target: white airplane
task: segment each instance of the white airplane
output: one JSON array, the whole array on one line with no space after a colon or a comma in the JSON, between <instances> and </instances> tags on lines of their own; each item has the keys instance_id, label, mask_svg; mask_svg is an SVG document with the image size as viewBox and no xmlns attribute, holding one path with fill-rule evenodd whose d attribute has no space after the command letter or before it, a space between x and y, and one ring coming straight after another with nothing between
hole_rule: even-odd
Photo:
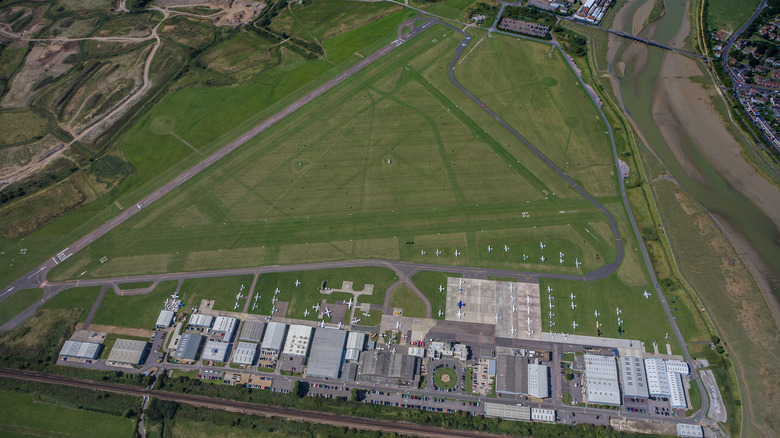
<instances>
[{"instance_id":1,"label":"white airplane","mask_svg":"<svg viewBox=\"0 0 780 438\"><path fill-rule=\"evenodd\" d=\"M322 313L328 317L331 317L331 311L326 307L325 311Z\"/></svg>"},{"instance_id":2,"label":"white airplane","mask_svg":"<svg viewBox=\"0 0 780 438\"><path fill-rule=\"evenodd\" d=\"M666 333L665 338L666 340L670 339L670 337L668 333Z\"/></svg>"},{"instance_id":3,"label":"white airplane","mask_svg":"<svg viewBox=\"0 0 780 438\"><path fill-rule=\"evenodd\" d=\"M178 295L178 293L174 292L171 296L171 298L176 299L177 299Z\"/></svg>"},{"instance_id":4,"label":"white airplane","mask_svg":"<svg viewBox=\"0 0 780 438\"><path fill-rule=\"evenodd\" d=\"M260 297L261 299L261 296L259 295L255 295L254 298L255 303Z\"/></svg>"},{"instance_id":5,"label":"white airplane","mask_svg":"<svg viewBox=\"0 0 780 438\"><path fill-rule=\"evenodd\" d=\"M622 325L623 324L623 320L619 318L617 320L618 325Z\"/></svg>"},{"instance_id":6,"label":"white airplane","mask_svg":"<svg viewBox=\"0 0 780 438\"><path fill-rule=\"evenodd\" d=\"M561 257L559 260L559 264L563 264L564 262L564 261Z\"/></svg>"},{"instance_id":7,"label":"white airplane","mask_svg":"<svg viewBox=\"0 0 780 438\"><path fill-rule=\"evenodd\" d=\"M243 283L240 288L240 291L243 291L245 289L245 285Z\"/></svg>"},{"instance_id":8,"label":"white airplane","mask_svg":"<svg viewBox=\"0 0 780 438\"><path fill-rule=\"evenodd\" d=\"M498 320L503 318L499 317L499 316L497 312L495 315L495 318L496 322L500 321Z\"/></svg>"},{"instance_id":9,"label":"white airplane","mask_svg":"<svg viewBox=\"0 0 780 438\"><path fill-rule=\"evenodd\" d=\"M272 315L276 313L275 312L278 310L275 306L271 309L271 313Z\"/></svg>"},{"instance_id":10,"label":"white airplane","mask_svg":"<svg viewBox=\"0 0 780 438\"><path fill-rule=\"evenodd\" d=\"M257 304L253 304L252 309L253 312L257 307Z\"/></svg>"},{"instance_id":11,"label":"white airplane","mask_svg":"<svg viewBox=\"0 0 780 438\"><path fill-rule=\"evenodd\" d=\"M236 310L238 308L239 304L237 303L235 303L234 306L234 310Z\"/></svg>"},{"instance_id":12,"label":"white airplane","mask_svg":"<svg viewBox=\"0 0 780 438\"><path fill-rule=\"evenodd\" d=\"M559 253L559 258L563 258L565 255L564 253L560 252Z\"/></svg>"},{"instance_id":13,"label":"white airplane","mask_svg":"<svg viewBox=\"0 0 780 438\"><path fill-rule=\"evenodd\" d=\"M576 268L579 269L579 268L581 264L582 263L578 261L578 258L576 258L575 261Z\"/></svg>"},{"instance_id":14,"label":"white airplane","mask_svg":"<svg viewBox=\"0 0 780 438\"><path fill-rule=\"evenodd\" d=\"M439 288L439 292L443 292L444 290L444 289L443 285L440 285Z\"/></svg>"},{"instance_id":15,"label":"white airplane","mask_svg":"<svg viewBox=\"0 0 780 438\"><path fill-rule=\"evenodd\" d=\"M541 249L545 249L545 246L547 246L542 243L544 242L540 242L540 247Z\"/></svg>"},{"instance_id":16,"label":"white airplane","mask_svg":"<svg viewBox=\"0 0 780 438\"><path fill-rule=\"evenodd\" d=\"M505 252L508 252L510 248L509 247L508 245L504 245L504 248Z\"/></svg>"},{"instance_id":17,"label":"white airplane","mask_svg":"<svg viewBox=\"0 0 780 438\"><path fill-rule=\"evenodd\" d=\"M523 259L524 261L528 259L528 256L525 254L523 254Z\"/></svg>"},{"instance_id":18,"label":"white airplane","mask_svg":"<svg viewBox=\"0 0 780 438\"><path fill-rule=\"evenodd\" d=\"M440 318L443 314L443 311L440 309L439 308L438 315Z\"/></svg>"},{"instance_id":19,"label":"white airplane","mask_svg":"<svg viewBox=\"0 0 780 438\"><path fill-rule=\"evenodd\" d=\"M492 252L493 248L489 245L488 246L488 252Z\"/></svg>"},{"instance_id":20,"label":"white airplane","mask_svg":"<svg viewBox=\"0 0 780 438\"><path fill-rule=\"evenodd\" d=\"M324 328L326 325L327 324L323 321L325 320L321 320L317 325L322 328Z\"/></svg>"},{"instance_id":21,"label":"white airplane","mask_svg":"<svg viewBox=\"0 0 780 438\"><path fill-rule=\"evenodd\" d=\"M650 299L649 298L652 294L647 292L646 289L643 294L643 295L646 299Z\"/></svg>"},{"instance_id":22,"label":"white airplane","mask_svg":"<svg viewBox=\"0 0 780 438\"><path fill-rule=\"evenodd\" d=\"M459 319L463 317L461 316L464 316L464 314L460 309L457 314L457 315Z\"/></svg>"},{"instance_id":23,"label":"white airplane","mask_svg":"<svg viewBox=\"0 0 780 438\"><path fill-rule=\"evenodd\" d=\"M512 311L515 312L516 312L517 308L515 305L512 305Z\"/></svg>"},{"instance_id":24,"label":"white airplane","mask_svg":"<svg viewBox=\"0 0 780 438\"><path fill-rule=\"evenodd\" d=\"M396 329L399 330L401 326L401 322L399 321L397 321L396 324Z\"/></svg>"},{"instance_id":25,"label":"white airplane","mask_svg":"<svg viewBox=\"0 0 780 438\"><path fill-rule=\"evenodd\" d=\"M510 295L510 298L511 302L515 302L515 298L516 299L513 295Z\"/></svg>"},{"instance_id":26,"label":"white airplane","mask_svg":"<svg viewBox=\"0 0 780 438\"><path fill-rule=\"evenodd\" d=\"M454 255L455 254L456 259L458 256L459 258L460 253L456 248Z\"/></svg>"},{"instance_id":27,"label":"white airplane","mask_svg":"<svg viewBox=\"0 0 780 438\"><path fill-rule=\"evenodd\" d=\"M352 320L352 324L356 324L360 323L361 319L357 318L353 318Z\"/></svg>"},{"instance_id":28,"label":"white airplane","mask_svg":"<svg viewBox=\"0 0 780 438\"><path fill-rule=\"evenodd\" d=\"M599 316L599 314L597 310L594 311L594 315L597 319Z\"/></svg>"},{"instance_id":29,"label":"white airplane","mask_svg":"<svg viewBox=\"0 0 780 438\"><path fill-rule=\"evenodd\" d=\"M278 299L274 297L273 299L272 297L272 304L275 304L276 301L277 303Z\"/></svg>"},{"instance_id":30,"label":"white airplane","mask_svg":"<svg viewBox=\"0 0 780 438\"><path fill-rule=\"evenodd\" d=\"M623 312L618 308L620 307L616 308L616 314L619 315Z\"/></svg>"},{"instance_id":31,"label":"white airplane","mask_svg":"<svg viewBox=\"0 0 780 438\"><path fill-rule=\"evenodd\" d=\"M280 289L277 287L274 292L274 295L278 295L280 293Z\"/></svg>"},{"instance_id":32,"label":"white airplane","mask_svg":"<svg viewBox=\"0 0 780 438\"><path fill-rule=\"evenodd\" d=\"M425 251L423 250L421 250L421 256L424 256L425 255Z\"/></svg>"},{"instance_id":33,"label":"white airplane","mask_svg":"<svg viewBox=\"0 0 780 438\"><path fill-rule=\"evenodd\" d=\"M365 317L369 317L371 316L369 312L363 312L363 316Z\"/></svg>"},{"instance_id":34,"label":"white airplane","mask_svg":"<svg viewBox=\"0 0 780 438\"><path fill-rule=\"evenodd\" d=\"M572 302L571 301L571 305L570 306L573 311L577 306L577 305Z\"/></svg>"},{"instance_id":35,"label":"white airplane","mask_svg":"<svg viewBox=\"0 0 780 438\"><path fill-rule=\"evenodd\" d=\"M527 304L530 304L531 303L531 299L529 295L527 295Z\"/></svg>"},{"instance_id":36,"label":"white airplane","mask_svg":"<svg viewBox=\"0 0 780 438\"><path fill-rule=\"evenodd\" d=\"M547 289L548 294L550 294L553 290L548 284Z\"/></svg>"},{"instance_id":37,"label":"white airplane","mask_svg":"<svg viewBox=\"0 0 780 438\"><path fill-rule=\"evenodd\" d=\"M295 284L296 287L298 287L301 283L299 279L296 279Z\"/></svg>"},{"instance_id":38,"label":"white airplane","mask_svg":"<svg viewBox=\"0 0 780 438\"><path fill-rule=\"evenodd\" d=\"M576 329L578 325L575 320L574 322L573 320L572 324L573 330L577 330Z\"/></svg>"},{"instance_id":39,"label":"white airplane","mask_svg":"<svg viewBox=\"0 0 780 438\"><path fill-rule=\"evenodd\" d=\"M236 300L240 300L242 298L242 294L240 293L239 292L236 296Z\"/></svg>"},{"instance_id":40,"label":"white airplane","mask_svg":"<svg viewBox=\"0 0 780 438\"><path fill-rule=\"evenodd\" d=\"M527 317L527 323L530 327L532 321L530 317Z\"/></svg>"},{"instance_id":41,"label":"white airplane","mask_svg":"<svg viewBox=\"0 0 780 438\"><path fill-rule=\"evenodd\" d=\"M573 293L570 293L570 299L573 301L576 297Z\"/></svg>"},{"instance_id":42,"label":"white airplane","mask_svg":"<svg viewBox=\"0 0 780 438\"><path fill-rule=\"evenodd\" d=\"M441 251L437 249L435 252L437 257L441 254Z\"/></svg>"},{"instance_id":43,"label":"white airplane","mask_svg":"<svg viewBox=\"0 0 780 438\"><path fill-rule=\"evenodd\" d=\"M343 326L343 323L341 322L339 322L337 326L338 329L341 330Z\"/></svg>"},{"instance_id":44,"label":"white airplane","mask_svg":"<svg viewBox=\"0 0 780 438\"><path fill-rule=\"evenodd\" d=\"M463 285L465 281L461 278L459 280L459 285L461 286Z\"/></svg>"},{"instance_id":45,"label":"white airplane","mask_svg":"<svg viewBox=\"0 0 780 438\"><path fill-rule=\"evenodd\" d=\"M540 258L541 262L545 262L547 260L546 257L542 256Z\"/></svg>"},{"instance_id":46,"label":"white airplane","mask_svg":"<svg viewBox=\"0 0 780 438\"><path fill-rule=\"evenodd\" d=\"M554 314L550 311L548 314L549 318L552 319L555 314Z\"/></svg>"},{"instance_id":47,"label":"white airplane","mask_svg":"<svg viewBox=\"0 0 780 438\"><path fill-rule=\"evenodd\" d=\"M548 305L549 309L555 308L553 307L555 306L551 303L553 302L549 302Z\"/></svg>"},{"instance_id":48,"label":"white airplane","mask_svg":"<svg viewBox=\"0 0 780 438\"><path fill-rule=\"evenodd\" d=\"M320 310L320 305L318 304L316 304L312 306L312 310L313 309L317 312L321 311Z\"/></svg>"},{"instance_id":49,"label":"white airplane","mask_svg":"<svg viewBox=\"0 0 780 438\"><path fill-rule=\"evenodd\" d=\"M514 335L517 331L513 325L510 330L511 334Z\"/></svg>"},{"instance_id":50,"label":"white airplane","mask_svg":"<svg viewBox=\"0 0 780 438\"><path fill-rule=\"evenodd\" d=\"M345 303L348 307L348 309L352 309L351 308L354 304L353 300L351 297L349 301L344 301L344 305Z\"/></svg>"}]
</instances>

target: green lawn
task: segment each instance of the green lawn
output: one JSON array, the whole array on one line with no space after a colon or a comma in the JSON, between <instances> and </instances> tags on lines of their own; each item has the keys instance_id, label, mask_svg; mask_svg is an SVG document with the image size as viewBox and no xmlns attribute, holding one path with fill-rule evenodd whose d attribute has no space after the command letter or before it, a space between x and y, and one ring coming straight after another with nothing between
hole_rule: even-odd
<instances>
[{"instance_id":1,"label":"green lawn","mask_svg":"<svg viewBox=\"0 0 780 438\"><path fill-rule=\"evenodd\" d=\"M453 388L457 385L458 381L458 377L456 371L446 366L442 366L435 371L433 376L434 380L434 385L438 388L445 390Z\"/></svg>"},{"instance_id":2,"label":"green lawn","mask_svg":"<svg viewBox=\"0 0 780 438\"><path fill-rule=\"evenodd\" d=\"M382 318L383 312L375 310L372 310L368 313L372 316L368 317L364 316L361 311L356 311L355 316L356 317L361 319L359 325L364 326L376 326L380 324Z\"/></svg>"},{"instance_id":3,"label":"green lawn","mask_svg":"<svg viewBox=\"0 0 780 438\"><path fill-rule=\"evenodd\" d=\"M3 407L0 411L0 429L5 431L2 435L9 436L98 436L127 437L131 436L136 425L136 420L106 414L68 408L51 404L35 402L34 395L0 390L0 403Z\"/></svg>"},{"instance_id":4,"label":"green lawn","mask_svg":"<svg viewBox=\"0 0 780 438\"><path fill-rule=\"evenodd\" d=\"M200 305L202 299L215 300L213 308L216 310L234 310L235 302L239 303L238 311L242 310L247 298L251 284L254 276L248 275L241 276L202 278L187 279L183 282L180 292L180 298L185 302L184 306L186 310ZM240 292L243 297L239 300L235 299ZM244 290L240 291L243 284Z\"/></svg>"},{"instance_id":5,"label":"green lawn","mask_svg":"<svg viewBox=\"0 0 780 438\"><path fill-rule=\"evenodd\" d=\"M438 315L440 309L443 313L446 308L446 299L447 277L461 277L461 274L454 274L431 271L420 271L413 276L412 280L417 287L428 299L431 303L432 317L435 319L444 319L446 315L444 313L440 316ZM439 286L444 287L444 291L439 291Z\"/></svg>"},{"instance_id":6,"label":"green lawn","mask_svg":"<svg viewBox=\"0 0 780 438\"><path fill-rule=\"evenodd\" d=\"M86 319L100 291L100 286L94 286L92 287L82 287L69 289L59 293L57 295L40 306L39 309L70 309L77 308L83 310L79 321L82 322ZM110 291L106 293L114 293Z\"/></svg>"},{"instance_id":7,"label":"green lawn","mask_svg":"<svg viewBox=\"0 0 780 438\"><path fill-rule=\"evenodd\" d=\"M0 303L0 325L4 324L39 300L43 298L43 289L31 289L19 290L9 297L4 300Z\"/></svg>"},{"instance_id":8,"label":"green lawn","mask_svg":"<svg viewBox=\"0 0 780 438\"><path fill-rule=\"evenodd\" d=\"M738 29L753 13L761 0L708 0L708 14L709 20L708 24L716 29L725 30L731 33Z\"/></svg>"},{"instance_id":9,"label":"green lawn","mask_svg":"<svg viewBox=\"0 0 780 438\"><path fill-rule=\"evenodd\" d=\"M153 282L149 281L145 281L147 282L143 282L123 283L118 285L119 289L126 290L140 289L144 289L149 287L152 286Z\"/></svg>"},{"instance_id":10,"label":"green lawn","mask_svg":"<svg viewBox=\"0 0 780 438\"><path fill-rule=\"evenodd\" d=\"M402 284L394 289L390 301L390 306L393 308L403 308L403 316L410 317L422 318L426 317L425 306L422 300L405 284Z\"/></svg>"},{"instance_id":11,"label":"green lawn","mask_svg":"<svg viewBox=\"0 0 780 438\"><path fill-rule=\"evenodd\" d=\"M124 327L147 329L153 329L165 301L176 289L177 281L163 281L150 293L143 295L118 296L112 289L106 292L94 316L92 323Z\"/></svg>"}]
</instances>

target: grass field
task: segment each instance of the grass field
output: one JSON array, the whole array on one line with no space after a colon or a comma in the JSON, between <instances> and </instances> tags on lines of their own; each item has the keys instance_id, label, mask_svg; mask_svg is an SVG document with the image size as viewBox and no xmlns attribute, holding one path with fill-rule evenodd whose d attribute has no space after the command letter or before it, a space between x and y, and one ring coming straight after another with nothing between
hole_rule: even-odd
<instances>
[{"instance_id":1,"label":"grass field","mask_svg":"<svg viewBox=\"0 0 780 438\"><path fill-rule=\"evenodd\" d=\"M403 317L426 318L425 306L422 300L406 285L402 284L394 289L390 301L390 306L393 308L402 308Z\"/></svg>"},{"instance_id":2,"label":"grass field","mask_svg":"<svg viewBox=\"0 0 780 438\"><path fill-rule=\"evenodd\" d=\"M412 280L419 290L427 297L431 304L432 318L444 320L446 314L438 315L440 309L443 313L446 308L446 290L448 277L462 277L458 274L453 274L431 271L422 271L415 274L412 278ZM439 286L444 287L444 291L439 291Z\"/></svg>"},{"instance_id":3,"label":"grass field","mask_svg":"<svg viewBox=\"0 0 780 438\"><path fill-rule=\"evenodd\" d=\"M6 391L0 391L0 403L4 407L0 412L0 428L5 436L102 436L131 436L136 423L133 419L76 409L66 408L58 405L35 402L33 394L28 394Z\"/></svg>"},{"instance_id":4,"label":"grass field","mask_svg":"<svg viewBox=\"0 0 780 438\"><path fill-rule=\"evenodd\" d=\"M2 111L0 114L0 126L5 127L0 133L0 146L4 146L10 144L20 142L31 141L37 138L42 138L48 131L49 126L48 120L30 111Z\"/></svg>"},{"instance_id":5,"label":"grass field","mask_svg":"<svg viewBox=\"0 0 780 438\"><path fill-rule=\"evenodd\" d=\"M168 201L152 205L126 223L56 269L66 277L87 270L87 277L209 268L209 254L222 253L235 267L360 258L375 258L455 265L479 266L576 273L574 262L579 257L582 271L595 269L614 256L613 242L601 214L493 120L451 85L445 68L458 41L449 30L435 27L285 120L171 194ZM575 79L560 56L547 57L548 47L534 43L527 50L513 42L491 48L492 40L483 42L470 58L483 50L526 50L538 64L548 64L549 85ZM557 87L575 94L556 104L575 107L580 117L588 117L588 101L582 89ZM613 187L611 174L581 173L568 169L588 187L605 180L604 187ZM601 162L601 155L572 150L558 150L561 159ZM508 243L514 251L487 253L488 244L497 247ZM604 190L602 202L618 205L619 198ZM583 127L582 149L595 147ZM538 120L558 107L541 107ZM545 240L551 253L542 253L537 242ZM552 254L566 253L562 267ZM98 267L98 259L106 255L110 261ZM175 122L176 131L191 136ZM541 263L542 254L555 263Z\"/></svg>"},{"instance_id":6,"label":"grass field","mask_svg":"<svg viewBox=\"0 0 780 438\"><path fill-rule=\"evenodd\" d=\"M708 12L709 19L708 24L716 29L725 30L731 33L738 29L753 13L761 0L708 0Z\"/></svg>"},{"instance_id":7,"label":"grass field","mask_svg":"<svg viewBox=\"0 0 780 438\"><path fill-rule=\"evenodd\" d=\"M153 282L151 281L145 281L147 282L143 282L123 283L118 285L119 289L126 290L140 289L144 289L149 287L152 286Z\"/></svg>"},{"instance_id":8,"label":"grass field","mask_svg":"<svg viewBox=\"0 0 780 438\"><path fill-rule=\"evenodd\" d=\"M183 282L180 291L180 297L184 302L185 311L193 307L199 307L202 299L214 300L214 304L213 308L216 310L234 310L234 305L237 301L240 305L238 310L242 310L254 276L248 275L241 276L187 279ZM236 298L240 292L243 296L238 302ZM244 286L244 290L240 291L242 286Z\"/></svg>"},{"instance_id":9,"label":"grass field","mask_svg":"<svg viewBox=\"0 0 780 438\"><path fill-rule=\"evenodd\" d=\"M143 295L136 295L120 296L110 290L106 292L95 314L92 323L100 324L143 329L152 329L163 307L163 303L176 289L177 281L166 281L160 283L151 293Z\"/></svg>"},{"instance_id":10,"label":"grass field","mask_svg":"<svg viewBox=\"0 0 780 438\"><path fill-rule=\"evenodd\" d=\"M85 287L68 289L60 293L40 306L39 309L81 309L82 311L79 321L82 322L86 319L100 291L100 286L94 286L92 287Z\"/></svg>"},{"instance_id":11,"label":"grass field","mask_svg":"<svg viewBox=\"0 0 780 438\"><path fill-rule=\"evenodd\" d=\"M0 305L0 325L4 324L23 311L31 306L43 297L43 289L28 289L26 290L19 290L9 297L2 301Z\"/></svg>"}]
</instances>

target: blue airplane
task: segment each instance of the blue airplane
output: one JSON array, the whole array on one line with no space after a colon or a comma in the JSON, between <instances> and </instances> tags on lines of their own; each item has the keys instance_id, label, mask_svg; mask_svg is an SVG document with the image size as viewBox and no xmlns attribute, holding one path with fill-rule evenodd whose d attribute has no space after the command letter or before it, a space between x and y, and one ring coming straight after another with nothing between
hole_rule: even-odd
<instances>
[{"instance_id":1,"label":"blue airplane","mask_svg":"<svg viewBox=\"0 0 780 438\"><path fill-rule=\"evenodd\" d=\"M459 309L461 309L462 308L464 304L463 305L462 301L459 301L458 304Z\"/></svg>"}]
</instances>

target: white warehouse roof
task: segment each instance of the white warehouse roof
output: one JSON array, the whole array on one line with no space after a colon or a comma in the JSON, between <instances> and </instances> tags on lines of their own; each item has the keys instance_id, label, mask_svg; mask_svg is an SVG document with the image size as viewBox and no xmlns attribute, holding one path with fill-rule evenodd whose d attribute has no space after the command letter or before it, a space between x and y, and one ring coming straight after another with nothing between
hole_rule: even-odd
<instances>
[{"instance_id":1,"label":"white warehouse roof","mask_svg":"<svg viewBox=\"0 0 780 438\"><path fill-rule=\"evenodd\" d=\"M226 362L228 350L230 343L218 341L208 340L204 348L201 358L203 360L208 360L220 362Z\"/></svg>"},{"instance_id":2,"label":"white warehouse roof","mask_svg":"<svg viewBox=\"0 0 780 438\"><path fill-rule=\"evenodd\" d=\"M682 361L676 360L666 360L666 371L681 374L685 374L685 375L689 374L689 367L687 363Z\"/></svg>"},{"instance_id":3,"label":"white warehouse roof","mask_svg":"<svg viewBox=\"0 0 780 438\"><path fill-rule=\"evenodd\" d=\"M358 361L360 352L362 352L366 337L366 333L356 332L350 332L348 336L347 341L345 360L350 361Z\"/></svg>"},{"instance_id":4,"label":"white warehouse roof","mask_svg":"<svg viewBox=\"0 0 780 438\"><path fill-rule=\"evenodd\" d=\"M687 408L687 404L682 379L682 375L678 373L667 371L667 375L669 383L670 393L670 404L672 408Z\"/></svg>"},{"instance_id":5,"label":"white warehouse roof","mask_svg":"<svg viewBox=\"0 0 780 438\"><path fill-rule=\"evenodd\" d=\"M307 355L312 334L312 327L300 325L291 325L288 331L283 351L284 354L296 356L301 356L305 357Z\"/></svg>"},{"instance_id":6,"label":"white warehouse roof","mask_svg":"<svg viewBox=\"0 0 780 438\"><path fill-rule=\"evenodd\" d=\"M623 394L627 397L632 397L647 398L649 395L643 359L637 357L623 356L619 358L620 375Z\"/></svg>"},{"instance_id":7,"label":"white warehouse roof","mask_svg":"<svg viewBox=\"0 0 780 438\"><path fill-rule=\"evenodd\" d=\"M287 330L287 324L276 322L271 322L267 324L261 347L262 350L269 350L279 352L282 348Z\"/></svg>"},{"instance_id":8,"label":"white warehouse roof","mask_svg":"<svg viewBox=\"0 0 780 438\"><path fill-rule=\"evenodd\" d=\"M250 366L254 364L255 359L257 351L258 345L257 343L245 342L238 342L232 362L241 365L245 365Z\"/></svg>"},{"instance_id":9,"label":"white warehouse roof","mask_svg":"<svg viewBox=\"0 0 780 438\"><path fill-rule=\"evenodd\" d=\"M174 316L174 312L169 310L162 310L159 315L155 325L156 328L165 328L170 327L173 321Z\"/></svg>"},{"instance_id":10,"label":"white warehouse roof","mask_svg":"<svg viewBox=\"0 0 780 438\"><path fill-rule=\"evenodd\" d=\"M214 317L209 315L199 314L191 314L189 321L189 325L196 327L206 327L210 328L214 321Z\"/></svg>"},{"instance_id":11,"label":"white warehouse roof","mask_svg":"<svg viewBox=\"0 0 780 438\"><path fill-rule=\"evenodd\" d=\"M528 366L528 395L529 395L538 399L548 398L550 395L549 390L548 367L544 365L529 363Z\"/></svg>"},{"instance_id":12,"label":"white warehouse roof","mask_svg":"<svg viewBox=\"0 0 780 438\"><path fill-rule=\"evenodd\" d=\"M225 338L230 338L236 329L237 319L230 317L219 316L215 318L214 323L212 330L215 332L223 333L226 335Z\"/></svg>"},{"instance_id":13,"label":"white warehouse roof","mask_svg":"<svg viewBox=\"0 0 780 438\"><path fill-rule=\"evenodd\" d=\"M611 356L604 356L589 354L585 354L584 358L586 370L585 374L588 402L596 404L617 405L621 405L620 389L619 389L615 357Z\"/></svg>"},{"instance_id":14,"label":"white warehouse roof","mask_svg":"<svg viewBox=\"0 0 780 438\"><path fill-rule=\"evenodd\" d=\"M645 366L647 378L649 394L652 396L671 396L665 362L661 359L645 359Z\"/></svg>"}]
</instances>

